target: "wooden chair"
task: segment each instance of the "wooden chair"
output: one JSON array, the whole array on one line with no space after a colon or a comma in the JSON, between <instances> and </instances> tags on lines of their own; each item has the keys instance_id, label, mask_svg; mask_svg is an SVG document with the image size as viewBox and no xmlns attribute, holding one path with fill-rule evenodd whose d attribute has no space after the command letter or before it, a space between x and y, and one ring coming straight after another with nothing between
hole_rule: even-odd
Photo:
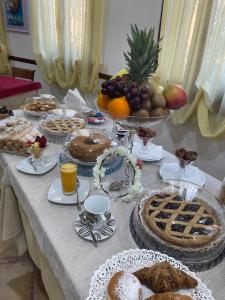
<instances>
[{"instance_id":1,"label":"wooden chair","mask_svg":"<svg viewBox=\"0 0 225 300\"><path fill-rule=\"evenodd\" d=\"M12 77L15 78L15 77L20 78L28 79L32 81L34 81L34 76L35 70L25 69L24 68L12 67Z\"/></svg>"}]
</instances>

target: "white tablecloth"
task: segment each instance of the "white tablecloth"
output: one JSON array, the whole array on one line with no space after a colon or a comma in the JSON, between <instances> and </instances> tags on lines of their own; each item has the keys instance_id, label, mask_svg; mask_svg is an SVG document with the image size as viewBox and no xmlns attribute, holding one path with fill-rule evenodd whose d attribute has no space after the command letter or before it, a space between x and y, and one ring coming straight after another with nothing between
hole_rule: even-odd
<instances>
[{"instance_id":1,"label":"white tablecloth","mask_svg":"<svg viewBox=\"0 0 225 300\"><path fill-rule=\"evenodd\" d=\"M47 197L49 187L53 180L60 175L57 167L47 174L40 176L32 176L20 173L16 170L16 166L22 157L10 154L0 153L0 162L7 167L8 177L17 197L20 206L25 214L28 221L31 226L32 232L43 256L50 267L63 292L65 299L85 299L88 294L90 280L94 272L98 267L102 263L116 253L128 249L137 247L131 236L129 229L129 219L134 203L126 203L118 201L111 202L111 210L116 218L118 225L116 232L110 239L100 244L98 248L94 248L92 244L81 239L76 233L73 224L78 212L76 207L67 207L55 205L48 202ZM224 300L225 290L224 278L225 270L225 260L215 268L206 272L198 273L198 275L207 286L211 289L216 300ZM159 179L158 171L160 163L145 163L143 170L143 183L147 185ZM218 194L221 182L206 174L207 179L206 188L215 194ZM52 144L45 150L45 154L55 154L61 151L61 146ZM174 157L168 152L164 161L173 161ZM62 299L62 296L56 299Z\"/></svg>"}]
</instances>

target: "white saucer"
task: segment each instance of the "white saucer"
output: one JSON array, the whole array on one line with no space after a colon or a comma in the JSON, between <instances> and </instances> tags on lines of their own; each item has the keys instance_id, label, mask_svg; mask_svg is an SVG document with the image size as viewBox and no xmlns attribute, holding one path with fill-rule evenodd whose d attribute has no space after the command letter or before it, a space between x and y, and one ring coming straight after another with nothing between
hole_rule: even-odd
<instances>
[{"instance_id":1,"label":"white saucer","mask_svg":"<svg viewBox=\"0 0 225 300\"><path fill-rule=\"evenodd\" d=\"M150 143L149 144L147 148L148 149L143 149L143 147L141 141L138 142L136 138L134 141L132 152L132 153L135 157L142 160L143 161L150 161L148 162L154 161L158 161L164 158L165 156L165 151L164 151L162 146L158 146L154 144Z\"/></svg>"},{"instance_id":2,"label":"white saucer","mask_svg":"<svg viewBox=\"0 0 225 300\"><path fill-rule=\"evenodd\" d=\"M204 186L205 182L206 184L206 179L203 173L199 168L192 166L188 166L185 172L185 175L180 174L179 169L179 165L176 163L163 163L159 170L159 173L161 177L165 180L166 179L177 179L184 180L189 182L194 183L200 186Z\"/></svg>"},{"instance_id":3,"label":"white saucer","mask_svg":"<svg viewBox=\"0 0 225 300\"><path fill-rule=\"evenodd\" d=\"M16 167L16 169L22 172L29 174L37 175L41 175L46 173L52 169L54 168L58 161L58 160L56 157L52 156L42 156L42 160L45 162L44 166L38 166L36 172L30 163L29 163L28 159L29 159L28 157L20 162Z\"/></svg>"},{"instance_id":4,"label":"white saucer","mask_svg":"<svg viewBox=\"0 0 225 300\"><path fill-rule=\"evenodd\" d=\"M100 228L99 229L95 229L93 228L92 230L95 236L97 241L102 241L107 239L112 236L116 229L116 221L113 215L109 212L108 211L105 215L106 220L106 224ZM79 215L78 215L75 221L75 229L78 235L83 238L89 241L92 241L92 238L89 231L88 226L83 224L80 219Z\"/></svg>"},{"instance_id":5,"label":"white saucer","mask_svg":"<svg viewBox=\"0 0 225 300\"><path fill-rule=\"evenodd\" d=\"M68 196L64 195L62 191L61 180L62 179L58 178L54 180L49 189L48 194L48 200L51 202L58 204L69 205L73 205L77 204L77 197L76 193L72 195ZM87 197L89 193L89 181L84 179L80 179L79 177L79 184L78 191L79 199L80 203L84 202Z\"/></svg>"}]
</instances>

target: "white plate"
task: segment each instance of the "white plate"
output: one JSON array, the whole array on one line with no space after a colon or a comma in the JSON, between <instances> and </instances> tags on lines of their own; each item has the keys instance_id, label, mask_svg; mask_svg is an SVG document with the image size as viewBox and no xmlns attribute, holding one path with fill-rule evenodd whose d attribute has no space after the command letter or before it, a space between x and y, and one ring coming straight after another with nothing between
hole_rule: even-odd
<instances>
[{"instance_id":1,"label":"white plate","mask_svg":"<svg viewBox=\"0 0 225 300\"><path fill-rule=\"evenodd\" d=\"M95 236L97 241L103 241L107 239L113 235L116 229L116 221L114 216L109 212L108 211L105 215L106 220L106 224L100 228L93 228L92 230ZM92 237L88 228L88 226L83 224L80 219L79 215L78 215L75 221L75 229L78 235L83 238L89 241L92 241Z\"/></svg>"},{"instance_id":2,"label":"white plate","mask_svg":"<svg viewBox=\"0 0 225 300\"><path fill-rule=\"evenodd\" d=\"M52 169L54 168L58 161L58 160L56 157L52 156L42 156L42 160L46 161L45 162L45 165L42 167L37 167L37 171L35 171L31 164L30 164L28 160L30 158L27 158L21 161L20 162L16 167L16 169L22 172L29 174L37 175L41 175L46 173Z\"/></svg>"},{"instance_id":3,"label":"white plate","mask_svg":"<svg viewBox=\"0 0 225 300\"><path fill-rule=\"evenodd\" d=\"M204 174L203 173L199 168L192 166L188 166L186 169L184 177L179 171L179 165L176 163L163 163L159 170L159 173L161 177L165 180L166 179L175 179L184 180L189 182L194 183L200 186L204 186L205 182L206 184L206 179Z\"/></svg>"},{"instance_id":4,"label":"white plate","mask_svg":"<svg viewBox=\"0 0 225 300\"><path fill-rule=\"evenodd\" d=\"M211 292L201 281L194 273L189 271L189 269L180 262L171 257L161 253L150 250L130 249L117 254L110 259L109 259L102 265L99 268L94 274L91 280L91 286L89 291L89 295L86 300L106 300L106 292L107 286L111 277L117 272L122 270L130 272L133 272L140 269L144 267L149 267L156 263L166 261L170 262L172 266L185 272L192 277L197 279L198 283L197 287L193 289L183 289L179 290L179 293L182 294L190 295L194 300L198 300L202 299L207 300L215 300L212 296ZM142 285L143 291L143 300L154 294L151 290L146 288Z\"/></svg>"},{"instance_id":5,"label":"white plate","mask_svg":"<svg viewBox=\"0 0 225 300\"><path fill-rule=\"evenodd\" d=\"M72 195L68 196L64 195L62 189L61 183L61 179L59 178L58 178L54 180L49 189L48 194L48 200L51 202L58 204L69 205L73 205L77 204L77 197L76 193ZM79 181L78 194L80 203L84 202L87 197L89 193L89 181L84 179L80 179L79 177Z\"/></svg>"}]
</instances>

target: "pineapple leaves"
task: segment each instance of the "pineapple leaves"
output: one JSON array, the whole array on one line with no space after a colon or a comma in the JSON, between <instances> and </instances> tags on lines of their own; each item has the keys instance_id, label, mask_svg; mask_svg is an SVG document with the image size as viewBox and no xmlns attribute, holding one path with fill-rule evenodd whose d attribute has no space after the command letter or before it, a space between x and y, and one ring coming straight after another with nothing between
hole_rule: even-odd
<instances>
[{"instance_id":1,"label":"pineapple leaves","mask_svg":"<svg viewBox=\"0 0 225 300\"><path fill-rule=\"evenodd\" d=\"M127 64L127 68L130 75L133 80L139 83L146 81L149 77L156 69L158 65L158 55L161 49L160 50L159 44L161 40L156 42L154 41L155 29L151 27L148 33L146 28L143 30L139 30L136 24L131 26L131 36L127 35L127 40L130 50L126 53L124 53L125 60Z\"/></svg>"}]
</instances>

